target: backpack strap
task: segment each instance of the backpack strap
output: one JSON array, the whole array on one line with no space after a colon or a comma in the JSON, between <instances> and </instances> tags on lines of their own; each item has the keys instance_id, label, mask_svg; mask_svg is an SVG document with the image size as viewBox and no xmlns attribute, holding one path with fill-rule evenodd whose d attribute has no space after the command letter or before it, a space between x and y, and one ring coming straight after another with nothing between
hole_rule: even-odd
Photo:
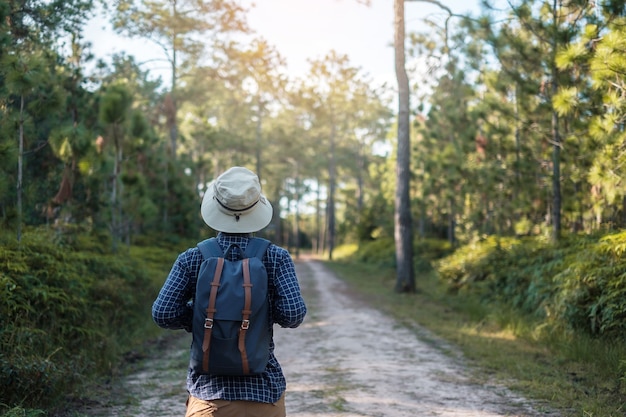
<instances>
[{"instance_id":1,"label":"backpack strap","mask_svg":"<svg viewBox=\"0 0 626 417\"><path fill-rule=\"evenodd\" d=\"M216 310L215 306L218 289L220 285L220 281L224 263L223 252L218 243L216 238L211 238L201 242L197 245L205 260L213 257L217 258L217 262L215 271L211 286L209 301L206 312L206 316L204 326L204 334L202 347L203 353L203 370L208 373L209 367L209 359L211 336L213 325L213 320Z\"/></svg>"},{"instance_id":2,"label":"backpack strap","mask_svg":"<svg viewBox=\"0 0 626 417\"><path fill-rule=\"evenodd\" d=\"M269 240L253 237L255 238L250 238L246 247L244 258L248 258L255 257L261 260L265 254L271 242Z\"/></svg>"},{"instance_id":3,"label":"backpack strap","mask_svg":"<svg viewBox=\"0 0 626 417\"><path fill-rule=\"evenodd\" d=\"M197 246L201 253L204 259L208 259L212 257L224 257L224 253L221 248L216 238L210 238L198 243Z\"/></svg>"},{"instance_id":4,"label":"backpack strap","mask_svg":"<svg viewBox=\"0 0 626 417\"><path fill-rule=\"evenodd\" d=\"M250 316L252 312L251 308L252 292L252 286L250 274L249 259L251 255L261 260L265 253L270 243L268 240L257 238L251 238L248 243L242 263L243 274L244 300L244 308L242 311L242 321L239 333L238 346L241 355L243 371L244 375L249 373L249 365L245 342L246 333L250 325Z\"/></svg>"},{"instance_id":5,"label":"backpack strap","mask_svg":"<svg viewBox=\"0 0 626 417\"><path fill-rule=\"evenodd\" d=\"M205 329L202 348L203 350L203 368L206 373L209 369L209 359L211 336L213 325L213 318L216 311L215 305L218 288L220 284L221 275L224 263L224 258L218 258L215 272L213 280L211 284L211 288L208 306L207 307L204 327Z\"/></svg>"},{"instance_id":6,"label":"backpack strap","mask_svg":"<svg viewBox=\"0 0 626 417\"><path fill-rule=\"evenodd\" d=\"M242 262L243 276L244 280L243 284L245 300L242 312L242 320L239 333L238 346L241 355L243 372L245 374L249 374L249 366L246 348L245 345L245 339L246 333L249 328L250 322L251 307L252 285L250 277L249 258L245 258Z\"/></svg>"}]
</instances>

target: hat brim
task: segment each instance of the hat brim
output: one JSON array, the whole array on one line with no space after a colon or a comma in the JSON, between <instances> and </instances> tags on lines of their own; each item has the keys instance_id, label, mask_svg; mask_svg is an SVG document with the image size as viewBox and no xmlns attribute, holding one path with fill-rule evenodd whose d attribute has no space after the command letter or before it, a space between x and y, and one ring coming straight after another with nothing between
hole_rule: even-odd
<instances>
[{"instance_id":1,"label":"hat brim","mask_svg":"<svg viewBox=\"0 0 626 417\"><path fill-rule=\"evenodd\" d=\"M255 206L253 210L236 218L235 216L227 214L220 210L217 202L214 198L214 184L212 181L207 188L203 197L201 208L201 214L204 221L208 226L217 231L228 233L251 233L256 232L266 227L271 221L273 214L273 208L265 196L261 194L259 202Z\"/></svg>"}]
</instances>

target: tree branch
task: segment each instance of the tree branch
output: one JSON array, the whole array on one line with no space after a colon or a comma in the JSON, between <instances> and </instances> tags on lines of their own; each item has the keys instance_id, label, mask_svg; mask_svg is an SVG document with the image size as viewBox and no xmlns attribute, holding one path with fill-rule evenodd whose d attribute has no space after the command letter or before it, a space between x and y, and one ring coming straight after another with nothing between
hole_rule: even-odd
<instances>
[{"instance_id":1,"label":"tree branch","mask_svg":"<svg viewBox=\"0 0 626 417\"><path fill-rule=\"evenodd\" d=\"M447 54L449 50L448 42L449 36L448 32L449 24L450 19L454 17L459 17L465 19L469 18L466 15L453 13L451 9L447 6L437 0L404 0L406 4L406 2L420 2L429 3L434 5L445 11L448 15L445 20L444 35L444 42Z\"/></svg>"},{"instance_id":2,"label":"tree branch","mask_svg":"<svg viewBox=\"0 0 626 417\"><path fill-rule=\"evenodd\" d=\"M455 16L460 17L463 15L458 15L452 12L451 9L437 0L405 0L405 2L421 2L430 3L435 5L447 12L450 16L450 17Z\"/></svg>"}]
</instances>

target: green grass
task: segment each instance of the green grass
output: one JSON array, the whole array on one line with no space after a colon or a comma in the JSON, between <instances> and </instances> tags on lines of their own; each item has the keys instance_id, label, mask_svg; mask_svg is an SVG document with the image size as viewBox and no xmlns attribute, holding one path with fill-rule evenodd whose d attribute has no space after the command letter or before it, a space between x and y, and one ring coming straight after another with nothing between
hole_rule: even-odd
<instances>
[{"instance_id":1,"label":"green grass","mask_svg":"<svg viewBox=\"0 0 626 417\"><path fill-rule=\"evenodd\" d=\"M432 272L416 275L417 294L398 294L394 292L395 272L391 268L356 262L326 262L358 294L375 307L394 316L402 323L420 333L420 326L436 335L430 339L430 343L446 346L439 341L439 337L461 350L472 368L477 382L495 379L527 397L536 400L538 408L544 407L557 410L565 417L614 417L626 415L626 389L623 378L626 367L626 347L620 343L546 332L524 317L519 317L513 312L486 306L470 296L448 294ZM420 334L428 337L427 331Z\"/></svg>"}]
</instances>

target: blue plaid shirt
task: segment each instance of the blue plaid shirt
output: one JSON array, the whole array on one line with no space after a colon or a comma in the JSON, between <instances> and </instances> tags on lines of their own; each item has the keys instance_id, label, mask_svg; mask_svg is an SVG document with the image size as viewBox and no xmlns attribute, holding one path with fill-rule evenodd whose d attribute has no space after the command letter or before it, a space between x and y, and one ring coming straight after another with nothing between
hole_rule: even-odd
<instances>
[{"instance_id":1,"label":"blue plaid shirt","mask_svg":"<svg viewBox=\"0 0 626 417\"><path fill-rule=\"evenodd\" d=\"M274 354L274 343L272 338L270 345L270 356L265 372L257 376L243 376L239 377L225 376L199 375L189 369L187 379L187 389L192 396L205 400L221 399L230 401L243 400L271 403L277 402L286 389L286 381L280 365ZM156 324L163 328L191 330L192 310L186 302L193 298L200 266L203 260L199 249L195 247L187 250L178 256L159 294L152 307L152 315ZM269 246L263 261L268 273L271 315L272 322L282 327L295 328L301 324L307 311L305 303L301 295L293 261L287 250L273 244ZM235 243L244 251L248 242L248 235L219 233L218 241L223 250Z\"/></svg>"}]
</instances>

